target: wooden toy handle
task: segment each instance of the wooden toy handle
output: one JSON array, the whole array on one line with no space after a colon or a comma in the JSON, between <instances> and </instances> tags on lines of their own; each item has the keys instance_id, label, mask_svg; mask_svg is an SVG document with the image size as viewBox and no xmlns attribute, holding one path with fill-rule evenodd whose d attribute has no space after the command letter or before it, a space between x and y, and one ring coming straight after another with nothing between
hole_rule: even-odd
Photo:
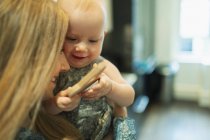
<instances>
[{"instance_id":1,"label":"wooden toy handle","mask_svg":"<svg viewBox=\"0 0 210 140\"><path fill-rule=\"evenodd\" d=\"M76 94L80 93L86 89L98 80L99 80L98 77L104 70L106 66L104 61L101 62L97 64L94 64L94 65L90 72L89 72L76 84L71 87L70 86L67 90L68 94L69 97L70 95L70 97Z\"/></svg>"}]
</instances>

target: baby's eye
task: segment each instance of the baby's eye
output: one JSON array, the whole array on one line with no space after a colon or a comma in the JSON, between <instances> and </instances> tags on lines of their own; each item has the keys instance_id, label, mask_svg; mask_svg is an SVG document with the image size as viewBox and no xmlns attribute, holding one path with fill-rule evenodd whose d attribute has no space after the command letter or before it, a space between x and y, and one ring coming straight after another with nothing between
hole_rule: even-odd
<instances>
[{"instance_id":1,"label":"baby's eye","mask_svg":"<svg viewBox=\"0 0 210 140\"><path fill-rule=\"evenodd\" d=\"M90 43L97 43L99 41L97 40L89 40Z\"/></svg>"},{"instance_id":2,"label":"baby's eye","mask_svg":"<svg viewBox=\"0 0 210 140\"><path fill-rule=\"evenodd\" d=\"M77 38L72 37L68 37L67 35L66 40L73 42L77 41Z\"/></svg>"}]
</instances>

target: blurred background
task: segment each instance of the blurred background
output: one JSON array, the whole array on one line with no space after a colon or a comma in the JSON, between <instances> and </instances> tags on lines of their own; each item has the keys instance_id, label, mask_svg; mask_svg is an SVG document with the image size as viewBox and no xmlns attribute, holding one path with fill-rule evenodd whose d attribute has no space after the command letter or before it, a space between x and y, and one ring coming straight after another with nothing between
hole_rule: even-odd
<instances>
[{"instance_id":1,"label":"blurred background","mask_svg":"<svg viewBox=\"0 0 210 140\"><path fill-rule=\"evenodd\" d=\"M210 0L119 0L106 0L108 13L107 32L103 48L102 55L116 65L122 73L125 78L134 88L136 92L135 103L129 107L129 116L136 120L136 128L139 140L210 140L210 134L210 68Z\"/></svg>"}]
</instances>

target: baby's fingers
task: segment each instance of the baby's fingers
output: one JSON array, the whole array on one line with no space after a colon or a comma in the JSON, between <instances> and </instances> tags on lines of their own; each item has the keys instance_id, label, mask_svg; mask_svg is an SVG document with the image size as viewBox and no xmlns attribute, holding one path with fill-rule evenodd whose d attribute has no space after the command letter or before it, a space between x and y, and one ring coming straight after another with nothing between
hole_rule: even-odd
<instances>
[{"instance_id":1,"label":"baby's fingers","mask_svg":"<svg viewBox=\"0 0 210 140\"><path fill-rule=\"evenodd\" d=\"M55 102L57 102L57 106L63 110L64 109L70 104L72 100L70 98L66 97L61 97L56 99L58 100Z\"/></svg>"}]
</instances>

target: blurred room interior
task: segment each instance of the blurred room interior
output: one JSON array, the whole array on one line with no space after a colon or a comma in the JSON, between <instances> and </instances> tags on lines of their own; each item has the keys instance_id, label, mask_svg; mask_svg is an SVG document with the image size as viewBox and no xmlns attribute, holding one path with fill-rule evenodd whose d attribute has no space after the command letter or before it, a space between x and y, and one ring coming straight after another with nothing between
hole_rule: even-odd
<instances>
[{"instance_id":1,"label":"blurred room interior","mask_svg":"<svg viewBox=\"0 0 210 140\"><path fill-rule=\"evenodd\" d=\"M151 140L155 138L155 140L209 140L210 138L210 82L210 0L122 0L118 1L114 0L106 0L108 12L107 34L105 40L103 48L102 55L116 65L122 73L125 78L132 84L136 92L135 103L129 107L129 116L136 120L136 128L139 140Z\"/></svg>"}]
</instances>

